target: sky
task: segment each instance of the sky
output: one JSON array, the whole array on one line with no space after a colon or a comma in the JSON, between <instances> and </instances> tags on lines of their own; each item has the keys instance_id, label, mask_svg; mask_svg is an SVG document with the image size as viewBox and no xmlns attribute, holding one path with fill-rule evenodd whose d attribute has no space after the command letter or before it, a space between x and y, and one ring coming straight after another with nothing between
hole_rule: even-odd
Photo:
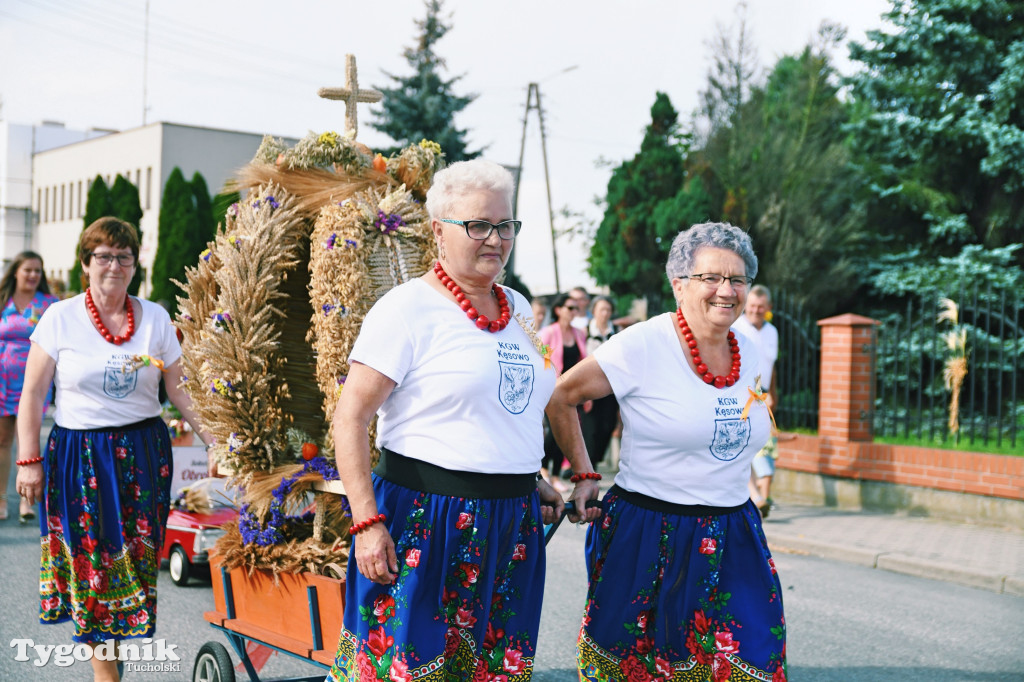
<instances>
[{"instance_id":1,"label":"sky","mask_svg":"<svg viewBox=\"0 0 1024 682\"><path fill-rule=\"evenodd\" d=\"M414 22L425 15L423 0L290 0L5 0L0 0L0 118L25 125L56 119L70 128L128 129L160 121L298 138L310 131L344 130L344 104L317 98L319 87L344 85L344 54L356 55L360 87L389 87L387 74L406 75L412 72L401 53L414 45L419 31ZM729 1L657 0L446 0L444 8L452 28L435 49L446 61L445 77L459 76L455 94L478 96L455 120L467 132L471 150L483 148L485 158L514 167L524 149L518 216L525 224L516 245L515 271L536 295L557 291L540 134L536 111L529 112L525 138L522 129L529 83L538 83L544 109L547 159L556 231L571 226L559 215L566 208L596 226L603 212L595 200L604 195L612 168L637 153L657 91L666 92L685 123L695 111L711 65L711 42L718 33L737 25L737 4ZM749 0L745 17L761 69L769 69L781 56L800 53L825 19L848 28L847 40L864 42L867 31L880 28L889 0ZM562 290L595 284L586 273L587 240L561 235L557 238L558 282ZM358 139L374 149L391 143L368 125L381 105L360 105ZM841 73L852 72L845 44L834 55Z\"/></svg>"}]
</instances>

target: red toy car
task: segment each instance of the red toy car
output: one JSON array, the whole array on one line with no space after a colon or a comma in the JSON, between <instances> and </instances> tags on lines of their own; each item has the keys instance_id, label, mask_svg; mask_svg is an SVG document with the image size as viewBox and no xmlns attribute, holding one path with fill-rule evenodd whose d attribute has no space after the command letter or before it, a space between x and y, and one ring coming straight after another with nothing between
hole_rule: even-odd
<instances>
[{"instance_id":1,"label":"red toy car","mask_svg":"<svg viewBox=\"0 0 1024 682\"><path fill-rule=\"evenodd\" d=\"M223 479L208 478L195 482L173 502L168 517L163 545L159 557L168 560L170 577L177 586L185 586L197 572L196 568L201 566L208 569L209 557L208 552L224 533L220 525L238 518L238 510L223 490ZM202 504L196 505L197 495Z\"/></svg>"}]
</instances>

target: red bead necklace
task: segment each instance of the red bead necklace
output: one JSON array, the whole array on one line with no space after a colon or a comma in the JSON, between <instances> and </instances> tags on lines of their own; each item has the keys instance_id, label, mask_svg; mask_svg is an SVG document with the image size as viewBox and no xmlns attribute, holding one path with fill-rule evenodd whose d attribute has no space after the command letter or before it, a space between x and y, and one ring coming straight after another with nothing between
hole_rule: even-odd
<instances>
[{"instance_id":1,"label":"red bead necklace","mask_svg":"<svg viewBox=\"0 0 1024 682\"><path fill-rule=\"evenodd\" d=\"M717 388L731 387L739 380L741 361L738 342L733 331L729 331L727 336L732 354L732 367L730 373L726 376L718 376L709 371L707 365L702 361L696 339L679 308L677 312L678 323L684 339L688 346L698 373L705 383L713 385Z\"/></svg>"},{"instance_id":2,"label":"red bead necklace","mask_svg":"<svg viewBox=\"0 0 1024 682\"><path fill-rule=\"evenodd\" d=\"M126 333L122 336L114 336L103 323L98 310L96 307L91 294L91 288L87 288L85 296L85 303L95 325L102 337L107 341L116 345L120 345L129 341L135 333L135 324L133 307L130 302L130 298L127 294L125 297L125 309L128 328Z\"/></svg>"},{"instance_id":3,"label":"red bead necklace","mask_svg":"<svg viewBox=\"0 0 1024 682\"><path fill-rule=\"evenodd\" d=\"M500 317L493 321L478 312L464 293L459 285L447 275L439 261L434 265L434 273L445 287L453 293L461 309L466 312L468 318L473 320L478 329L485 330L493 333L503 330L508 324L511 318L510 308L504 290L497 284L492 284L492 290L498 301L500 308Z\"/></svg>"}]
</instances>

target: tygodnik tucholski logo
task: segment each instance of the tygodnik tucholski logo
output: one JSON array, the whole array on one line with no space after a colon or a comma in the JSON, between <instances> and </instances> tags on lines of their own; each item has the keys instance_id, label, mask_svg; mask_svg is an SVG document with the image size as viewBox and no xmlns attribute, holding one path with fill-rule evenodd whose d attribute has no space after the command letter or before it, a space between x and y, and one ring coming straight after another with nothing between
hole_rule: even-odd
<instances>
[{"instance_id":1,"label":"tygodnik tucholski logo","mask_svg":"<svg viewBox=\"0 0 1024 682\"><path fill-rule=\"evenodd\" d=\"M85 662L90 661L94 655L100 660L120 660L124 665L124 672L181 672L180 656L174 651L178 645L167 644L165 640L145 638L137 641L126 641L118 643L111 639L105 641L94 649L85 643L55 645L51 644L37 644L31 639L23 638L11 640L10 647L16 649L14 660L26 662L31 661L34 666L41 667L51 664L60 667L67 667L78 661Z\"/></svg>"}]
</instances>

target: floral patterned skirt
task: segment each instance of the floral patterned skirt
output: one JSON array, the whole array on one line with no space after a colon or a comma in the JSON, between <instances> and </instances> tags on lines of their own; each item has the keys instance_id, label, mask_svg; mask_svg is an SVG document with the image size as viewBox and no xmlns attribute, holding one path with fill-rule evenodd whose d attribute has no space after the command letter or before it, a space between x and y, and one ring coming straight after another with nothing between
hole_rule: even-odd
<instances>
[{"instance_id":1,"label":"floral patterned skirt","mask_svg":"<svg viewBox=\"0 0 1024 682\"><path fill-rule=\"evenodd\" d=\"M171 467L171 444L166 426L158 417L133 424L105 430L76 430L53 426L45 455L45 499L40 504L41 558L40 593L40 622L51 623L73 620L76 626L73 640L87 643L153 636L156 616L156 581L159 564L158 555L169 506Z\"/></svg>"},{"instance_id":2,"label":"floral patterned skirt","mask_svg":"<svg viewBox=\"0 0 1024 682\"><path fill-rule=\"evenodd\" d=\"M613 486L604 498L604 513L600 521L593 523L587 535L588 596L577 652L581 680L657 680L692 681L785 680L785 627L780 585L754 503L730 510L669 505Z\"/></svg>"},{"instance_id":3,"label":"floral patterned skirt","mask_svg":"<svg viewBox=\"0 0 1024 682\"><path fill-rule=\"evenodd\" d=\"M398 580L388 587L369 581L359 573L354 560L349 561L344 622L335 659L327 681L504 679L515 682L531 678L544 587L545 553L538 494L502 499L463 498L416 491L373 475L378 510L388 515L386 523L395 541L399 568Z\"/></svg>"}]
</instances>

